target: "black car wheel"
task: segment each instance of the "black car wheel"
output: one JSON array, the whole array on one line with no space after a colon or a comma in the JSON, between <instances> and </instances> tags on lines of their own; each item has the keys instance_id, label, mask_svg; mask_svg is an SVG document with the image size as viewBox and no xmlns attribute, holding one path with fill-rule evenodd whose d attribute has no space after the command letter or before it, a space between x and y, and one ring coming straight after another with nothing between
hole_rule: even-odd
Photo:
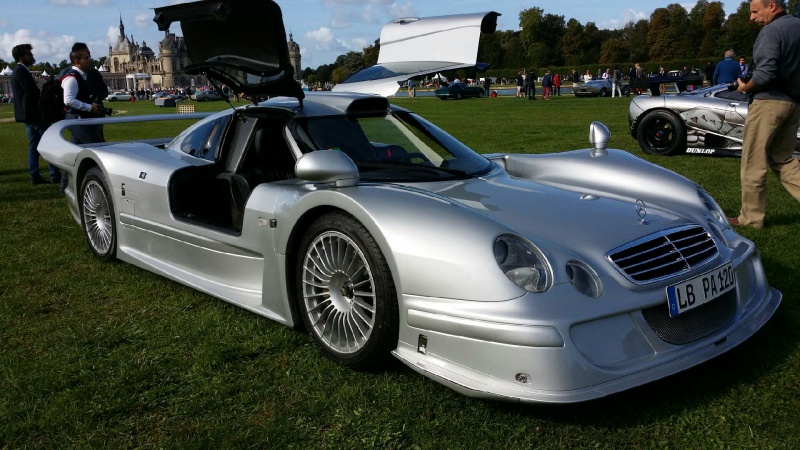
<instances>
[{"instance_id":1,"label":"black car wheel","mask_svg":"<svg viewBox=\"0 0 800 450\"><path fill-rule=\"evenodd\" d=\"M93 167L87 172L80 189L79 204L82 227L88 244L95 256L101 260L110 261L114 260L116 256L116 247L117 241L115 216L112 198L103 173L98 167Z\"/></svg>"},{"instance_id":2,"label":"black car wheel","mask_svg":"<svg viewBox=\"0 0 800 450\"><path fill-rule=\"evenodd\" d=\"M460 92L456 94L455 98L456 100L460 100L462 98L462 94Z\"/></svg>"},{"instance_id":3,"label":"black car wheel","mask_svg":"<svg viewBox=\"0 0 800 450\"><path fill-rule=\"evenodd\" d=\"M397 345L399 324L397 296L390 269L375 240L362 224L345 212L332 212L321 217L312 224L304 236L300 245L296 270L298 310L309 333L321 351L332 360L352 368L370 368L382 364Z\"/></svg>"},{"instance_id":4,"label":"black car wheel","mask_svg":"<svg viewBox=\"0 0 800 450\"><path fill-rule=\"evenodd\" d=\"M669 112L663 111L654 111L642 118L637 130L637 139L643 151L649 154L666 156L678 154L685 151L685 142L686 136L684 126L678 117Z\"/></svg>"},{"instance_id":5,"label":"black car wheel","mask_svg":"<svg viewBox=\"0 0 800 450\"><path fill-rule=\"evenodd\" d=\"M608 94L607 90L605 88L601 88L600 93L599 91L599 96L602 97L606 97Z\"/></svg>"},{"instance_id":6,"label":"black car wheel","mask_svg":"<svg viewBox=\"0 0 800 450\"><path fill-rule=\"evenodd\" d=\"M113 102L117 101L117 98L116 97L112 97L108 99L108 101Z\"/></svg>"},{"instance_id":7,"label":"black car wheel","mask_svg":"<svg viewBox=\"0 0 800 450\"><path fill-rule=\"evenodd\" d=\"M486 95L485 91L480 91L478 95L479 98L484 98Z\"/></svg>"}]
</instances>

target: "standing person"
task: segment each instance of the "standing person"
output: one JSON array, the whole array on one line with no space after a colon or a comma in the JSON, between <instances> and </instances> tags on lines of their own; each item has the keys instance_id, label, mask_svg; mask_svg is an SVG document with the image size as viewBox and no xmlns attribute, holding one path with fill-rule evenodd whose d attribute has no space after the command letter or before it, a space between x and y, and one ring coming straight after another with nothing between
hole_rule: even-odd
<instances>
[{"instance_id":1,"label":"standing person","mask_svg":"<svg viewBox=\"0 0 800 450\"><path fill-rule=\"evenodd\" d=\"M611 81L612 76L610 70L611 69L606 69L606 70L602 75L602 79L609 81Z\"/></svg>"},{"instance_id":2,"label":"standing person","mask_svg":"<svg viewBox=\"0 0 800 450\"><path fill-rule=\"evenodd\" d=\"M615 67L612 78L612 99L617 94L622 97L621 87L622 81L622 73L618 67Z\"/></svg>"},{"instance_id":3,"label":"standing person","mask_svg":"<svg viewBox=\"0 0 800 450\"><path fill-rule=\"evenodd\" d=\"M725 59L716 65L712 80L714 85L730 83L736 81L741 75L741 70L739 64L734 60L735 56L735 53L733 49L728 49L725 53Z\"/></svg>"},{"instance_id":4,"label":"standing person","mask_svg":"<svg viewBox=\"0 0 800 450\"><path fill-rule=\"evenodd\" d=\"M645 78L645 71L643 67L641 67L640 63L636 63L635 66L636 77L639 78ZM638 87L636 91L637 95L643 94L642 93L642 89Z\"/></svg>"},{"instance_id":5,"label":"standing person","mask_svg":"<svg viewBox=\"0 0 800 450\"><path fill-rule=\"evenodd\" d=\"M572 74L571 81L573 82L573 86L580 82L580 76L576 69L574 69L572 70Z\"/></svg>"},{"instance_id":6,"label":"standing person","mask_svg":"<svg viewBox=\"0 0 800 450\"><path fill-rule=\"evenodd\" d=\"M590 70L588 68L584 76L583 77L585 82L591 81L593 78L593 77Z\"/></svg>"},{"instance_id":7,"label":"standing person","mask_svg":"<svg viewBox=\"0 0 800 450\"><path fill-rule=\"evenodd\" d=\"M549 101L550 91L552 84L553 84L552 77L550 70L546 70L542 80L542 99Z\"/></svg>"},{"instance_id":8,"label":"standing person","mask_svg":"<svg viewBox=\"0 0 800 450\"><path fill-rule=\"evenodd\" d=\"M491 81L490 77L486 76L484 79L484 88L486 97L489 97L490 95Z\"/></svg>"},{"instance_id":9,"label":"standing person","mask_svg":"<svg viewBox=\"0 0 800 450\"><path fill-rule=\"evenodd\" d=\"M559 74L555 73L553 77L553 86L555 95L560 96L561 78Z\"/></svg>"},{"instance_id":10,"label":"standing person","mask_svg":"<svg viewBox=\"0 0 800 450\"><path fill-rule=\"evenodd\" d=\"M536 84L535 84L537 76L536 69L531 69L526 76L526 84L527 96L528 100L536 100Z\"/></svg>"},{"instance_id":11,"label":"standing person","mask_svg":"<svg viewBox=\"0 0 800 450\"><path fill-rule=\"evenodd\" d=\"M780 0L750 0L750 20L765 27L759 32L753 47L753 66L752 77L749 81L737 80L738 92L749 94L751 102L745 123L741 164L742 205L738 218L729 219L732 224L763 228L766 205L766 176L769 168L773 171L787 190L796 200L800 201L800 162L792 156L800 119L800 32L800 18L788 15Z\"/></svg>"},{"instance_id":12,"label":"standing person","mask_svg":"<svg viewBox=\"0 0 800 450\"><path fill-rule=\"evenodd\" d=\"M750 67L746 62L745 58L740 56L739 60L740 72L742 78L746 78L748 75L750 71Z\"/></svg>"},{"instance_id":13,"label":"standing person","mask_svg":"<svg viewBox=\"0 0 800 450\"><path fill-rule=\"evenodd\" d=\"M662 80L662 81L659 86L660 93L661 95L665 95L666 91L666 86L665 81L667 80ZM660 68L657 76L661 78L662 77L666 77L667 73L664 67L665 66L660 66Z\"/></svg>"},{"instance_id":14,"label":"standing person","mask_svg":"<svg viewBox=\"0 0 800 450\"><path fill-rule=\"evenodd\" d=\"M64 102L67 109L66 119L101 117L100 105L92 99L92 93L87 80L88 72L91 68L90 53L88 47L70 52L71 67L61 79L61 83L64 94ZM97 125L77 126L68 128L72 135L72 142L78 144L103 142L102 129Z\"/></svg>"},{"instance_id":15,"label":"standing person","mask_svg":"<svg viewBox=\"0 0 800 450\"><path fill-rule=\"evenodd\" d=\"M50 181L41 177L39 170L39 159L38 144L42 136L50 124L44 121L39 106L40 90L30 71L29 67L35 63L35 59L32 53L32 46L28 44L21 44L12 48L12 56L17 63L11 75L15 121L24 123L29 142L28 153L28 162L30 181L32 185L47 184L51 182L58 183L62 177L55 166L49 164Z\"/></svg>"},{"instance_id":16,"label":"standing person","mask_svg":"<svg viewBox=\"0 0 800 450\"><path fill-rule=\"evenodd\" d=\"M629 97L632 89L631 86L632 85L631 80L638 77L637 76L636 69L634 66L630 66L628 75L629 77L629 89L627 95L627 97Z\"/></svg>"},{"instance_id":17,"label":"standing person","mask_svg":"<svg viewBox=\"0 0 800 450\"><path fill-rule=\"evenodd\" d=\"M516 80L517 94L517 98L518 98L522 97L522 90L524 81L522 76L523 72L524 71L518 71L517 77Z\"/></svg>"},{"instance_id":18,"label":"standing person","mask_svg":"<svg viewBox=\"0 0 800 450\"><path fill-rule=\"evenodd\" d=\"M707 86L714 85L712 84L713 78L713 74L715 70L715 66L710 59L707 63L705 73L705 85Z\"/></svg>"}]
</instances>

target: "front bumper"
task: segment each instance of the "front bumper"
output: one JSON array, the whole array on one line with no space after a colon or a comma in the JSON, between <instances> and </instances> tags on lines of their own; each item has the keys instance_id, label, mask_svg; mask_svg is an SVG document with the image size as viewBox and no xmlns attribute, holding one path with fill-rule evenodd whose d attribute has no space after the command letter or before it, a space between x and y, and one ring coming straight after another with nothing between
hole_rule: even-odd
<instances>
[{"instance_id":1,"label":"front bumper","mask_svg":"<svg viewBox=\"0 0 800 450\"><path fill-rule=\"evenodd\" d=\"M453 301L412 296L403 296L402 320L400 340L394 355L414 370L468 396L520 402L572 403L599 398L647 383L687 369L722 354L748 339L767 322L777 309L782 299L780 292L767 286L760 257L750 242L748 249L737 251L742 258L734 262L737 280L735 316L720 329L707 336L684 345L672 345L660 339L645 319L641 307L599 317L570 322L551 320L542 323L499 321L498 317L525 317L526 303L540 301L532 293L500 305L494 302L492 317L484 321L467 310L461 315L474 317L456 317ZM629 303L624 297L646 295L608 286L608 290L599 301ZM552 287L557 295L574 295L575 289L569 284ZM667 303L662 291L649 293L648 304L662 302Z\"/></svg>"}]
</instances>

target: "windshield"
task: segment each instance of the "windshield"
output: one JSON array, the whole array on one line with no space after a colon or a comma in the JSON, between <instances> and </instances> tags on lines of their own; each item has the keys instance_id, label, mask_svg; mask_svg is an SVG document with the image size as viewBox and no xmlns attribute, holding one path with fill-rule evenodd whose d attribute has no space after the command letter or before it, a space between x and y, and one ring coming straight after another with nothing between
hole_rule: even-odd
<instances>
[{"instance_id":1,"label":"windshield","mask_svg":"<svg viewBox=\"0 0 800 450\"><path fill-rule=\"evenodd\" d=\"M491 169L492 163L479 155L434 125L413 113L399 111L382 116L361 117L343 116L298 119L293 131L304 152L320 150L336 150L345 152L358 166L361 179L367 181L383 181L406 182L469 178L484 174Z\"/></svg>"}]
</instances>

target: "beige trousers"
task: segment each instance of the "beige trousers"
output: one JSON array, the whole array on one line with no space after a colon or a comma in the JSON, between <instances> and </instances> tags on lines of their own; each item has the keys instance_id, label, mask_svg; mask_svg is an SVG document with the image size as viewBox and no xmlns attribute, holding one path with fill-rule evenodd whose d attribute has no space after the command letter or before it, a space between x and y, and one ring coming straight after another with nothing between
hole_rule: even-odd
<instances>
[{"instance_id":1,"label":"beige trousers","mask_svg":"<svg viewBox=\"0 0 800 450\"><path fill-rule=\"evenodd\" d=\"M796 102L776 100L765 100L755 99L749 108L744 130L741 166L742 206L738 219L741 224L759 228L763 228L766 209L766 178L768 169L772 170L778 177L783 185L794 198L800 201L800 162L791 155L796 145L798 128L800 124L800 104Z\"/></svg>"}]
</instances>

